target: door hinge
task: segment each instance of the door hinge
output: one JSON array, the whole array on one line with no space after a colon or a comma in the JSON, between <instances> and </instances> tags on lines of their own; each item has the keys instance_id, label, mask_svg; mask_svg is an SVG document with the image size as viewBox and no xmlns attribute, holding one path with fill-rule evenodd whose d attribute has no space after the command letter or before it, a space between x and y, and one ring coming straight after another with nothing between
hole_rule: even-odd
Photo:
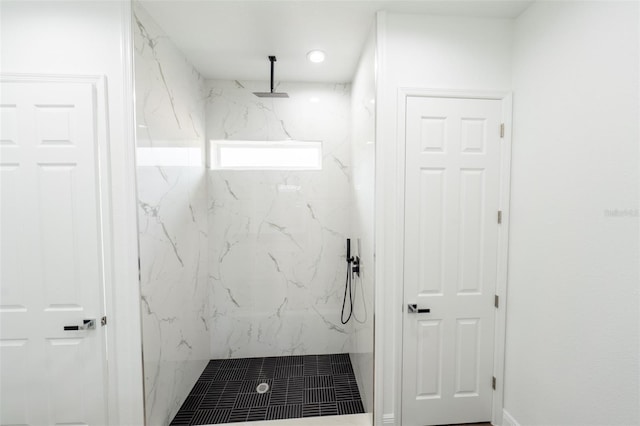
<instances>
[{"instance_id":1,"label":"door hinge","mask_svg":"<svg viewBox=\"0 0 640 426\"><path fill-rule=\"evenodd\" d=\"M495 390L496 390L496 380L495 376L493 377L492 378L492 389Z\"/></svg>"},{"instance_id":2,"label":"door hinge","mask_svg":"<svg viewBox=\"0 0 640 426\"><path fill-rule=\"evenodd\" d=\"M104 315L101 319L101 326L106 326L107 324L107 317L105 316Z\"/></svg>"},{"instance_id":3,"label":"door hinge","mask_svg":"<svg viewBox=\"0 0 640 426\"><path fill-rule=\"evenodd\" d=\"M500 224L502 223L502 212L500 209L497 213L497 223Z\"/></svg>"},{"instance_id":4,"label":"door hinge","mask_svg":"<svg viewBox=\"0 0 640 426\"><path fill-rule=\"evenodd\" d=\"M504 138L504 135L505 127L504 123L501 123L500 128L500 138Z\"/></svg>"},{"instance_id":5,"label":"door hinge","mask_svg":"<svg viewBox=\"0 0 640 426\"><path fill-rule=\"evenodd\" d=\"M494 304L495 308L499 308L499 297L498 295L494 295Z\"/></svg>"}]
</instances>

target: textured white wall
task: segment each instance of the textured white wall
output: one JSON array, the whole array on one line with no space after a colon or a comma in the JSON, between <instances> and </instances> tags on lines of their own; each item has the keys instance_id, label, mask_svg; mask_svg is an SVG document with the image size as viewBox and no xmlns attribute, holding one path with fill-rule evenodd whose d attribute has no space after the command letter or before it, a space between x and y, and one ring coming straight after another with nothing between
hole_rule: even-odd
<instances>
[{"instance_id":1,"label":"textured white wall","mask_svg":"<svg viewBox=\"0 0 640 426\"><path fill-rule=\"evenodd\" d=\"M376 149L376 286L381 290L376 296L385 300L376 311L384 341L381 353L376 352L376 358L381 357L384 369L378 389L384 393L384 414L386 421L398 420L400 414L401 332L402 284L399 279L402 262L396 256L402 236L398 231L397 196L404 189L397 187L397 144L403 142L397 140L397 89L404 87L479 90L509 90L511 86L511 56L512 24L511 20L394 14L381 15L378 30L378 91Z\"/></svg>"},{"instance_id":2,"label":"textured white wall","mask_svg":"<svg viewBox=\"0 0 640 426\"><path fill-rule=\"evenodd\" d=\"M146 413L147 422L152 425L168 425L179 409L210 358L207 274L207 184L205 167L202 160L191 167L149 165L137 166L139 235L141 278L143 339ZM134 41L138 161L144 160L141 149L181 149L188 147L200 152L204 160L204 80L147 13L138 3L134 3Z\"/></svg>"},{"instance_id":3,"label":"textured white wall","mask_svg":"<svg viewBox=\"0 0 640 426\"><path fill-rule=\"evenodd\" d=\"M514 112L511 239L510 244L505 409L522 425L639 424L638 302L640 253L638 244L639 120L639 15L637 2L537 2L516 20L514 52Z\"/></svg>"},{"instance_id":4,"label":"textured white wall","mask_svg":"<svg viewBox=\"0 0 640 426\"><path fill-rule=\"evenodd\" d=\"M360 277L353 280L354 306L354 315L348 327L350 343L349 350L364 406L366 411L371 412L373 408L373 312L374 292L374 239L375 135L375 32L371 31L363 50L357 70L352 83L351 100L351 142L352 188L350 204L350 218L349 235L352 240L352 254L360 256L361 264Z\"/></svg>"}]
</instances>

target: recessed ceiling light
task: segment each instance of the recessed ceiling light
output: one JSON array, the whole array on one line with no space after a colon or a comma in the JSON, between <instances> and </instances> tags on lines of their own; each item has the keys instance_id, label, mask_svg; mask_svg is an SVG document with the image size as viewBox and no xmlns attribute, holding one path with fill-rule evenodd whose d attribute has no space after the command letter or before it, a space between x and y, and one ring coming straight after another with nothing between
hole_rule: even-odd
<instances>
[{"instance_id":1,"label":"recessed ceiling light","mask_svg":"<svg viewBox=\"0 0 640 426\"><path fill-rule=\"evenodd\" d=\"M308 60L314 63L320 63L324 61L326 56L324 52L320 50L313 50L309 52L308 52L307 56Z\"/></svg>"},{"instance_id":2,"label":"recessed ceiling light","mask_svg":"<svg viewBox=\"0 0 640 426\"><path fill-rule=\"evenodd\" d=\"M320 102L320 99L317 97L312 97L308 100L312 103L316 103Z\"/></svg>"}]
</instances>

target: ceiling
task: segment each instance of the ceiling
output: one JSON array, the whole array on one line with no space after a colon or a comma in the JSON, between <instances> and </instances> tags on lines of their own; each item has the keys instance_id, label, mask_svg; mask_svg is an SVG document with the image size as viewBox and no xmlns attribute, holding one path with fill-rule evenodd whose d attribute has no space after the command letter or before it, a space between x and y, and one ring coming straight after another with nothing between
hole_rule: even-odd
<instances>
[{"instance_id":1,"label":"ceiling","mask_svg":"<svg viewBox=\"0 0 640 426\"><path fill-rule=\"evenodd\" d=\"M142 5L201 74L208 79L269 80L269 55L276 55L275 79L281 81L326 82L350 82L353 77L363 45L373 25L376 12L380 10L402 13L420 13L436 15L515 18L531 4L532 0L470 1L451 0L445 1L418 0L410 1L268 0L249 1L245 0L140 0ZM321 49L327 53L325 63L313 64L306 59L306 53L314 49Z\"/></svg>"}]
</instances>

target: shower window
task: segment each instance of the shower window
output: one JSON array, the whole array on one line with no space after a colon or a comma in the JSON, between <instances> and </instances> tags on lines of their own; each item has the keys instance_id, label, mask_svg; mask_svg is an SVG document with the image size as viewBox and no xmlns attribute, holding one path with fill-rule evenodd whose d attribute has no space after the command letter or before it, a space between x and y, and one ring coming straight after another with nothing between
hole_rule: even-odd
<instances>
[{"instance_id":1,"label":"shower window","mask_svg":"<svg viewBox=\"0 0 640 426\"><path fill-rule=\"evenodd\" d=\"M215 169L238 170L322 170L322 143L318 141L298 141L294 140L278 141L246 141L212 140L210 144L210 168Z\"/></svg>"}]
</instances>

